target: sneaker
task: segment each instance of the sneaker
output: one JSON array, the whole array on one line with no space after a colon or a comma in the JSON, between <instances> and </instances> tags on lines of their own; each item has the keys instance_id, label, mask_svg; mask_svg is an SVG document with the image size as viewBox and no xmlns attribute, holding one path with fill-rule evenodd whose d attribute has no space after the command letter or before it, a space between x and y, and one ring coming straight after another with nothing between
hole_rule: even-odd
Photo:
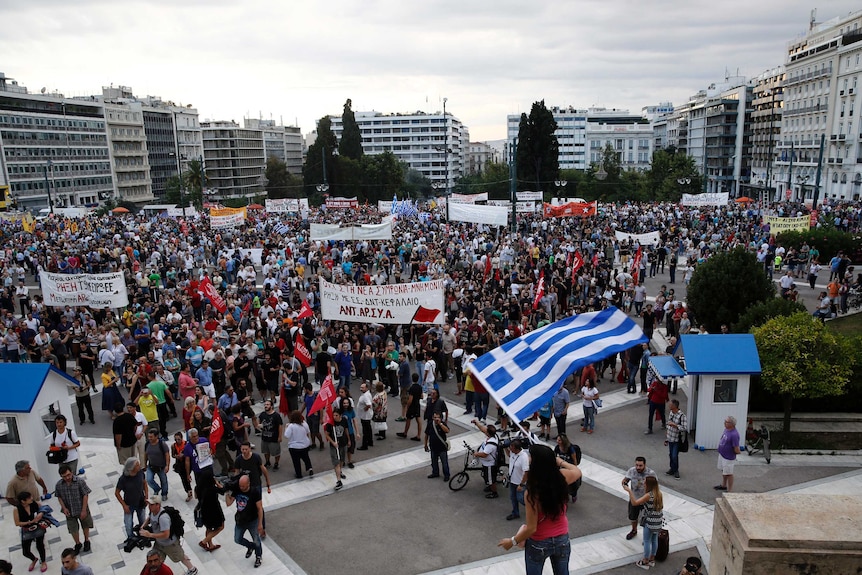
<instances>
[{"instance_id":1,"label":"sneaker","mask_svg":"<svg viewBox=\"0 0 862 575\"><path fill-rule=\"evenodd\" d=\"M262 558L259 556L255 557L254 568L259 568L262 562Z\"/></svg>"},{"instance_id":2,"label":"sneaker","mask_svg":"<svg viewBox=\"0 0 862 575\"><path fill-rule=\"evenodd\" d=\"M499 494L496 492L492 492L494 491L487 493L485 497L487 499L494 499L499 497Z\"/></svg>"},{"instance_id":3,"label":"sneaker","mask_svg":"<svg viewBox=\"0 0 862 575\"><path fill-rule=\"evenodd\" d=\"M164 501L168 501L168 494L164 494L162 497L163 502Z\"/></svg>"},{"instance_id":4,"label":"sneaker","mask_svg":"<svg viewBox=\"0 0 862 575\"><path fill-rule=\"evenodd\" d=\"M348 468L353 469L355 468L355 466L353 462L350 462L347 464Z\"/></svg>"},{"instance_id":5,"label":"sneaker","mask_svg":"<svg viewBox=\"0 0 862 575\"><path fill-rule=\"evenodd\" d=\"M670 475L669 476L674 474L675 473L671 470L669 470L665 472L666 475Z\"/></svg>"},{"instance_id":6,"label":"sneaker","mask_svg":"<svg viewBox=\"0 0 862 575\"><path fill-rule=\"evenodd\" d=\"M341 473L340 476L341 479L345 479L347 478L345 474Z\"/></svg>"},{"instance_id":7,"label":"sneaker","mask_svg":"<svg viewBox=\"0 0 862 575\"><path fill-rule=\"evenodd\" d=\"M342 489L343 485L341 481L338 481L335 485L334 490L337 491L341 489Z\"/></svg>"},{"instance_id":8,"label":"sneaker","mask_svg":"<svg viewBox=\"0 0 862 575\"><path fill-rule=\"evenodd\" d=\"M679 472L677 472L674 474L674 478L678 480L680 479L680 475Z\"/></svg>"},{"instance_id":9,"label":"sneaker","mask_svg":"<svg viewBox=\"0 0 862 575\"><path fill-rule=\"evenodd\" d=\"M638 560L635 565L642 569L647 570L651 569L650 568L649 563L645 561L641 560Z\"/></svg>"},{"instance_id":10,"label":"sneaker","mask_svg":"<svg viewBox=\"0 0 862 575\"><path fill-rule=\"evenodd\" d=\"M652 560L648 562L648 563L650 567L654 567L656 566L656 562L653 560Z\"/></svg>"},{"instance_id":11,"label":"sneaker","mask_svg":"<svg viewBox=\"0 0 862 575\"><path fill-rule=\"evenodd\" d=\"M431 479L440 477L440 475L438 474L431 474L426 477L429 479Z\"/></svg>"},{"instance_id":12,"label":"sneaker","mask_svg":"<svg viewBox=\"0 0 862 575\"><path fill-rule=\"evenodd\" d=\"M404 417L399 417L394 420L397 422L402 422L406 421Z\"/></svg>"},{"instance_id":13,"label":"sneaker","mask_svg":"<svg viewBox=\"0 0 862 575\"><path fill-rule=\"evenodd\" d=\"M252 549L247 549L245 556L245 558L250 558L254 552L254 550Z\"/></svg>"},{"instance_id":14,"label":"sneaker","mask_svg":"<svg viewBox=\"0 0 862 575\"><path fill-rule=\"evenodd\" d=\"M275 463L273 466L273 470L278 470L279 468L279 463Z\"/></svg>"},{"instance_id":15,"label":"sneaker","mask_svg":"<svg viewBox=\"0 0 862 575\"><path fill-rule=\"evenodd\" d=\"M308 476L310 477L314 475L314 473L313 469L308 469Z\"/></svg>"},{"instance_id":16,"label":"sneaker","mask_svg":"<svg viewBox=\"0 0 862 575\"><path fill-rule=\"evenodd\" d=\"M91 552L91 543L89 540L85 540L83 544L83 552Z\"/></svg>"},{"instance_id":17,"label":"sneaker","mask_svg":"<svg viewBox=\"0 0 862 575\"><path fill-rule=\"evenodd\" d=\"M643 433L646 435L653 434L653 430L650 429Z\"/></svg>"},{"instance_id":18,"label":"sneaker","mask_svg":"<svg viewBox=\"0 0 862 575\"><path fill-rule=\"evenodd\" d=\"M449 476L444 476L443 479L444 482L449 482L450 478Z\"/></svg>"},{"instance_id":19,"label":"sneaker","mask_svg":"<svg viewBox=\"0 0 862 575\"><path fill-rule=\"evenodd\" d=\"M714 489L718 491L727 491L727 487L721 485L717 485L713 487L715 488Z\"/></svg>"},{"instance_id":20,"label":"sneaker","mask_svg":"<svg viewBox=\"0 0 862 575\"><path fill-rule=\"evenodd\" d=\"M405 438L407 437L406 433L403 433L399 432L395 435L401 438Z\"/></svg>"},{"instance_id":21,"label":"sneaker","mask_svg":"<svg viewBox=\"0 0 862 575\"><path fill-rule=\"evenodd\" d=\"M193 568L187 571L185 575L198 575L198 569L195 567L193 567Z\"/></svg>"},{"instance_id":22,"label":"sneaker","mask_svg":"<svg viewBox=\"0 0 862 575\"><path fill-rule=\"evenodd\" d=\"M485 486L484 490L482 490L486 493L492 492L490 486Z\"/></svg>"},{"instance_id":23,"label":"sneaker","mask_svg":"<svg viewBox=\"0 0 862 575\"><path fill-rule=\"evenodd\" d=\"M271 463L267 462L264 465L265 468L269 468L271 467Z\"/></svg>"},{"instance_id":24,"label":"sneaker","mask_svg":"<svg viewBox=\"0 0 862 575\"><path fill-rule=\"evenodd\" d=\"M76 555L80 554L81 551L83 547L84 546L80 543L78 543L74 545L74 550Z\"/></svg>"}]
</instances>

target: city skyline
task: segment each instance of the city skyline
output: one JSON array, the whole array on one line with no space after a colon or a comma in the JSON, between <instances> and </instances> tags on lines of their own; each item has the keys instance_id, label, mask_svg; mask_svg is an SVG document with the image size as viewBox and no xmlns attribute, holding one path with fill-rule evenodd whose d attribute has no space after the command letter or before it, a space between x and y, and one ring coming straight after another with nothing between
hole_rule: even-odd
<instances>
[{"instance_id":1,"label":"city skyline","mask_svg":"<svg viewBox=\"0 0 862 575\"><path fill-rule=\"evenodd\" d=\"M447 109L469 128L472 141L505 139L507 114L528 112L533 101L543 99L548 106L623 108L639 114L642 107L668 101L679 105L700 89L729 75L755 76L785 61L787 44L807 32L810 9L817 8L818 23L849 14L860 5L847 0L746 3L732 0L720 6L699 1L683 4L666 0L644 3L627 0L568 2L531 6L509 0L487 9L477 3L436 0L418 5L381 0L360 5L340 0L326 5L270 5L254 0L239 6L225 0L192 0L179 7L166 0L124 3L121 10L103 0L86 0L74 5L47 0L35 4L16 1L0 4L0 17L6 24L0 43L0 70L35 93L59 91L69 97L100 94L102 86L130 86L138 96L152 95L198 108L201 119L242 121L243 117L274 119L310 132L321 116L340 113L345 100L351 98L355 112L375 110L385 114L442 111L442 98L448 98Z\"/></svg>"}]
</instances>

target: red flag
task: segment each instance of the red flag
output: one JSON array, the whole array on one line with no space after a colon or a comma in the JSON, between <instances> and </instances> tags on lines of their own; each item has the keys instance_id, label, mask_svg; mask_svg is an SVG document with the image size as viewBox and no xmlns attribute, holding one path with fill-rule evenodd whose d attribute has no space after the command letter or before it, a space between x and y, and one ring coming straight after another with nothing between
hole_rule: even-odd
<instances>
[{"instance_id":1,"label":"red flag","mask_svg":"<svg viewBox=\"0 0 862 575\"><path fill-rule=\"evenodd\" d=\"M576 279L578 270L584 265L584 261L579 251L574 252L572 267L572 278L573 286L576 282Z\"/></svg>"},{"instance_id":2,"label":"red flag","mask_svg":"<svg viewBox=\"0 0 862 575\"><path fill-rule=\"evenodd\" d=\"M591 261L593 267L597 267L598 265L598 251L596 251L593 256L592 260Z\"/></svg>"},{"instance_id":3,"label":"red flag","mask_svg":"<svg viewBox=\"0 0 862 575\"><path fill-rule=\"evenodd\" d=\"M313 316L313 311L310 305L307 300L304 300L302 304L301 310L297 317L298 321L304 318Z\"/></svg>"},{"instance_id":4,"label":"red flag","mask_svg":"<svg viewBox=\"0 0 862 575\"><path fill-rule=\"evenodd\" d=\"M323 424L325 425L330 424L334 425L333 406L331 402L326 406L325 412L325 416L323 419Z\"/></svg>"},{"instance_id":5,"label":"red flag","mask_svg":"<svg viewBox=\"0 0 862 575\"><path fill-rule=\"evenodd\" d=\"M536 294L533 304L533 310L537 309L541 299L545 295L544 274L543 270L540 274L539 280L537 285Z\"/></svg>"},{"instance_id":6,"label":"red flag","mask_svg":"<svg viewBox=\"0 0 862 575\"><path fill-rule=\"evenodd\" d=\"M227 309L226 302L217 291L208 276L205 276L203 280L200 283L201 290L210 301L215 308L221 313L225 313Z\"/></svg>"},{"instance_id":7,"label":"red flag","mask_svg":"<svg viewBox=\"0 0 862 575\"><path fill-rule=\"evenodd\" d=\"M209 438L210 444L214 451L215 448L221 440L224 432L223 423L220 414L220 410L218 408L214 409Z\"/></svg>"},{"instance_id":8,"label":"red flag","mask_svg":"<svg viewBox=\"0 0 862 575\"><path fill-rule=\"evenodd\" d=\"M311 365L312 361L311 354L307 347L301 334L302 333L296 333L296 340L294 346L295 352L295 356L301 363L307 367Z\"/></svg>"},{"instance_id":9,"label":"red flag","mask_svg":"<svg viewBox=\"0 0 862 575\"><path fill-rule=\"evenodd\" d=\"M308 415L312 415L321 409L332 404L336 395L335 389L331 375L327 375L315 400L308 412Z\"/></svg>"},{"instance_id":10,"label":"red flag","mask_svg":"<svg viewBox=\"0 0 862 575\"><path fill-rule=\"evenodd\" d=\"M424 306L420 305L415 312L411 323L434 323L441 312L441 310L425 308Z\"/></svg>"},{"instance_id":11,"label":"red flag","mask_svg":"<svg viewBox=\"0 0 862 575\"><path fill-rule=\"evenodd\" d=\"M487 283L488 277L492 268L491 258L490 254L486 254L486 259L484 272L483 277L483 284Z\"/></svg>"}]
</instances>

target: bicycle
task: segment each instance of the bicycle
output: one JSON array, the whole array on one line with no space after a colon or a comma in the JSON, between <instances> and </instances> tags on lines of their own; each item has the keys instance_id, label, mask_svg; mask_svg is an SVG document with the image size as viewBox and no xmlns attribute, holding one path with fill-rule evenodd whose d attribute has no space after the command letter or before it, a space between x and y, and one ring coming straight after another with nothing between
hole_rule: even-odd
<instances>
[{"instance_id":1,"label":"bicycle","mask_svg":"<svg viewBox=\"0 0 862 575\"><path fill-rule=\"evenodd\" d=\"M762 451L767 463L771 464L770 439L770 431L765 425L761 425L759 430L754 429L753 419L749 418L745 436L746 451L750 457L759 451Z\"/></svg>"},{"instance_id":2,"label":"bicycle","mask_svg":"<svg viewBox=\"0 0 862 575\"><path fill-rule=\"evenodd\" d=\"M480 458L476 457L476 449L472 448L467 442L462 442L466 450L464 462L464 467L462 471L452 476L449 482L449 488L454 491L458 491L464 488L467 484L470 477L467 471L480 471L484 468L481 463ZM498 467L496 478L498 483L504 488L508 488L508 464L503 464ZM501 445L497 449L504 449Z\"/></svg>"}]
</instances>

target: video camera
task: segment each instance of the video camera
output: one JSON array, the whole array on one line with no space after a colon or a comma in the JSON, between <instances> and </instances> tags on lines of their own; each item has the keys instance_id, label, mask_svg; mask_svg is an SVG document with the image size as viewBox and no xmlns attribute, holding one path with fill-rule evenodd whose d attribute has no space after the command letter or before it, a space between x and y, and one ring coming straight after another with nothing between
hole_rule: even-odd
<instances>
[{"instance_id":1,"label":"video camera","mask_svg":"<svg viewBox=\"0 0 862 575\"><path fill-rule=\"evenodd\" d=\"M144 537L140 535L140 526L133 527L133 534L124 542L123 549L124 553L131 553L135 548L142 550L151 547L153 542L151 538Z\"/></svg>"},{"instance_id":2,"label":"video camera","mask_svg":"<svg viewBox=\"0 0 862 575\"><path fill-rule=\"evenodd\" d=\"M220 487L218 487L218 492L223 494L229 491L233 491L238 489L238 483L241 477L249 475L249 471L244 470L234 475L217 477L215 479Z\"/></svg>"}]
</instances>

